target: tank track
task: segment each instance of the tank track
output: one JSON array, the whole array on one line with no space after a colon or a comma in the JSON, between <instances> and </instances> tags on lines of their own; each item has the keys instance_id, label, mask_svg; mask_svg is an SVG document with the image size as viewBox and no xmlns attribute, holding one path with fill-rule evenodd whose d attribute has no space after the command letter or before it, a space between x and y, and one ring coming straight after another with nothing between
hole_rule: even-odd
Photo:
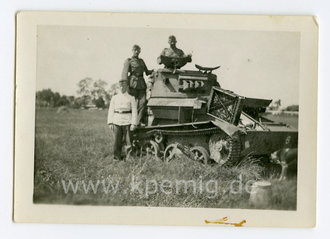
<instances>
[{"instance_id":1,"label":"tank track","mask_svg":"<svg viewBox=\"0 0 330 239\"><path fill-rule=\"evenodd\" d=\"M230 153L229 153L227 162L224 164L230 166L234 164L239 161L241 149L241 145L240 141L238 137L234 137L229 139L230 147L231 148Z\"/></svg>"},{"instance_id":2,"label":"tank track","mask_svg":"<svg viewBox=\"0 0 330 239\"><path fill-rule=\"evenodd\" d=\"M190 135L188 136L197 135L204 135L217 133L222 132L221 129L220 129L216 127L212 127L212 128L205 129L187 130L160 130L162 129L153 130L144 133L141 138L147 138L151 136L151 135L158 134L176 136L185 136Z\"/></svg>"},{"instance_id":3,"label":"tank track","mask_svg":"<svg viewBox=\"0 0 330 239\"><path fill-rule=\"evenodd\" d=\"M139 138L143 139L150 138L154 135L158 134L159 135L160 134L164 136L190 136L192 137L202 135L210 135L219 133L223 131L217 127L211 127L213 128L202 129L180 130L168 130L156 129L145 132L139 134ZM235 136L233 137L227 136L227 139L230 145L230 152L228 156L228 159L225 165L233 165L237 162L239 161L241 149L241 145L240 141L239 136ZM183 145L179 144L178 147L180 150L184 151L187 156L191 156L189 150Z\"/></svg>"}]
</instances>

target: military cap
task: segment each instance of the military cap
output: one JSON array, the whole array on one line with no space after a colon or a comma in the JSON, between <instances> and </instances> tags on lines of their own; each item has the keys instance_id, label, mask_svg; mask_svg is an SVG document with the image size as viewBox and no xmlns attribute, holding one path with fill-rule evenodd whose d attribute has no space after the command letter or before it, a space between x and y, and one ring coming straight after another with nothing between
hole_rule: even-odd
<instances>
[{"instance_id":1,"label":"military cap","mask_svg":"<svg viewBox=\"0 0 330 239\"><path fill-rule=\"evenodd\" d=\"M119 82L119 84L126 83L128 83L128 79L120 79Z\"/></svg>"},{"instance_id":2,"label":"military cap","mask_svg":"<svg viewBox=\"0 0 330 239\"><path fill-rule=\"evenodd\" d=\"M135 46L134 44L132 48L133 50L137 49L141 50L141 47L140 46L135 44Z\"/></svg>"},{"instance_id":3,"label":"military cap","mask_svg":"<svg viewBox=\"0 0 330 239\"><path fill-rule=\"evenodd\" d=\"M170 35L169 38L169 40L173 40L176 41L176 37L174 35Z\"/></svg>"}]
</instances>

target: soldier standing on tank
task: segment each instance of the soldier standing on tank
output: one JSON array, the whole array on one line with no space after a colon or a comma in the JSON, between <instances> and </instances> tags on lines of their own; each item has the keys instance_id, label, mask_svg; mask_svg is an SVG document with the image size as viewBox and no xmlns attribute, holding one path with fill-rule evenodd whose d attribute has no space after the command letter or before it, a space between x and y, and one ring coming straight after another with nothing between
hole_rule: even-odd
<instances>
[{"instance_id":1,"label":"soldier standing on tank","mask_svg":"<svg viewBox=\"0 0 330 239\"><path fill-rule=\"evenodd\" d=\"M113 96L110 102L107 123L114 134L114 142L113 146L114 158L116 160L122 160L122 143L125 142L125 153L126 155L131 146L131 131L135 130L137 123L137 107L136 102L134 97L128 94L128 81L125 79L119 81L119 87L120 89L118 94Z\"/></svg>"},{"instance_id":2,"label":"soldier standing on tank","mask_svg":"<svg viewBox=\"0 0 330 239\"><path fill-rule=\"evenodd\" d=\"M145 124L145 122L142 122L144 118L146 111L146 89L147 87L144 78L143 74L149 75L153 72L148 69L143 59L139 58L139 53L140 55L141 50L140 46L134 45L132 49L133 54L131 58L129 58L125 61L123 70L122 75L122 79L127 79L129 87L129 93L134 96L137 102L138 115L137 120L138 124Z\"/></svg>"}]
</instances>

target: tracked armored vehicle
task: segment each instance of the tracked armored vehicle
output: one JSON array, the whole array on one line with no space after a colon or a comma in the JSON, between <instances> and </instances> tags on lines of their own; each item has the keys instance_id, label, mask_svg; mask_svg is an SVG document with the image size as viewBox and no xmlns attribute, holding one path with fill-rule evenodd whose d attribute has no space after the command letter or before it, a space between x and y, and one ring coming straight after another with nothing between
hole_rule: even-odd
<instances>
[{"instance_id":1,"label":"tracked armored vehicle","mask_svg":"<svg viewBox=\"0 0 330 239\"><path fill-rule=\"evenodd\" d=\"M197 70L183 70L179 68L185 65L188 59L163 57L158 61L166 67L154 71L149 79L147 96L148 125L137 128L134 134L133 147L130 153L131 157L144 154L152 155L156 158L169 162L180 153L184 153L193 159L205 163L212 161L221 164L234 163L246 155L269 155L273 152L282 148L292 148L297 147L298 134L297 130L283 123L275 123L260 116L272 100L251 98L238 95L231 91L221 88L213 71L220 67L203 67L195 64Z\"/></svg>"}]
</instances>

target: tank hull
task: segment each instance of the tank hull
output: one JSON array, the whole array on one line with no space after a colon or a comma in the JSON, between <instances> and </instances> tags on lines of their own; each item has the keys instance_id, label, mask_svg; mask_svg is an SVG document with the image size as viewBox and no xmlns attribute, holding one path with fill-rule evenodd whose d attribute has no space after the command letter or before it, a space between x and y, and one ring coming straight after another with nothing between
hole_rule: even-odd
<instances>
[{"instance_id":1,"label":"tank hull","mask_svg":"<svg viewBox=\"0 0 330 239\"><path fill-rule=\"evenodd\" d=\"M217 76L211 73L215 68L207 68L198 66L199 71L191 71L167 69L160 69L154 72L150 79L147 109L148 113L148 122L147 126L137 128L134 134L133 151L140 154L151 152L157 158L169 162L178 151L196 160L204 162L214 161L220 164L231 163L238 161L243 157L249 155L268 155L282 148L296 148L298 143L298 131L287 125L268 121L263 123L258 114L265 112L266 107L270 104L272 100L250 98L238 95L231 91L222 89L217 81Z\"/></svg>"}]
</instances>

